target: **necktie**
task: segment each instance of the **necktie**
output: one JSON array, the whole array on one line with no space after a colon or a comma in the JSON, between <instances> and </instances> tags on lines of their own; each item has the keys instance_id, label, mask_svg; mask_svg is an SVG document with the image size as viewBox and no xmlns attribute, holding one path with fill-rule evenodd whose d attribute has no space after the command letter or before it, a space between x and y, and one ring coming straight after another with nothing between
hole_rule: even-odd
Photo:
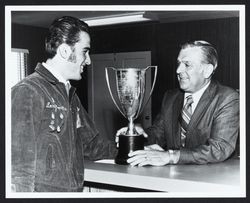
<instances>
[{"instance_id":1,"label":"necktie","mask_svg":"<svg viewBox=\"0 0 250 203\"><path fill-rule=\"evenodd\" d=\"M186 97L187 100L185 105L184 106L182 110L180 121L181 129L181 144L183 148L185 145L186 135L186 131L190 120L192 115L192 106L191 106L193 102L193 100L192 95L190 95Z\"/></svg>"}]
</instances>

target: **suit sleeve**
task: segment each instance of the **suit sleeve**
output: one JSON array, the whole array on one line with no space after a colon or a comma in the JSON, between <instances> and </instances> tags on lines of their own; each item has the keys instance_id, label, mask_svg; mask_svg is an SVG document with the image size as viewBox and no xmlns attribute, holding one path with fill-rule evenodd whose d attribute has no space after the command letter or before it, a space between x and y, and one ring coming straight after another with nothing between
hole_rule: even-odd
<instances>
[{"instance_id":1,"label":"suit sleeve","mask_svg":"<svg viewBox=\"0 0 250 203\"><path fill-rule=\"evenodd\" d=\"M34 93L36 92L26 86L22 85L12 89L12 97L11 134L11 145L12 177L12 188L17 192L30 192L34 191L35 171L35 160L36 148L35 141L39 123L41 105L39 100L39 96Z\"/></svg>"},{"instance_id":2,"label":"suit sleeve","mask_svg":"<svg viewBox=\"0 0 250 203\"><path fill-rule=\"evenodd\" d=\"M235 149L235 147L238 135L239 127L239 96L237 92L234 92L223 99L224 100L219 104L215 110L214 116L212 121L212 125L210 130L210 134L205 144L195 147L191 149L181 148L180 155L179 164L184 163L195 163L197 164L214 163L223 161L229 157Z\"/></svg>"},{"instance_id":3,"label":"suit sleeve","mask_svg":"<svg viewBox=\"0 0 250 203\"><path fill-rule=\"evenodd\" d=\"M165 93L162 104L161 109L161 110L157 115L154 121L152 126L146 129L145 132L148 134L147 143L145 144L149 145L153 144L157 144L161 146L163 149L167 144L167 142L165 134L165 129L164 131L165 126L164 123L166 122L164 118L165 116L164 117L165 108L164 110L165 105L165 101L168 97L168 95L169 94Z\"/></svg>"}]
</instances>

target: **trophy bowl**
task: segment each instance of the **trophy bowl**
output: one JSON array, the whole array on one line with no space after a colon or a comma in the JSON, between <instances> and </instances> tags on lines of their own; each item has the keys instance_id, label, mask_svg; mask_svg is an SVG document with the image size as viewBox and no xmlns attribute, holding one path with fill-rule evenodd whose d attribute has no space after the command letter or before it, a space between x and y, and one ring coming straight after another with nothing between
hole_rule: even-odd
<instances>
[{"instance_id":1,"label":"trophy bowl","mask_svg":"<svg viewBox=\"0 0 250 203\"><path fill-rule=\"evenodd\" d=\"M156 78L157 72L157 66L149 66L145 69L135 68L128 68L116 69L112 67L106 67L105 69L107 85L112 99L117 108L124 117L129 121L128 126L127 132L123 135L119 135L119 147L117 156L115 159L115 163L120 164L127 164L128 154L133 151L140 150L144 150L144 136L139 134L135 129L134 120L138 117L142 110L149 100L155 85ZM146 83L146 71L154 67L154 79L149 95L147 99L144 98ZM115 87L116 93L112 92L110 84L109 75L112 72L115 76ZM114 94L118 95L116 101L114 98Z\"/></svg>"}]
</instances>

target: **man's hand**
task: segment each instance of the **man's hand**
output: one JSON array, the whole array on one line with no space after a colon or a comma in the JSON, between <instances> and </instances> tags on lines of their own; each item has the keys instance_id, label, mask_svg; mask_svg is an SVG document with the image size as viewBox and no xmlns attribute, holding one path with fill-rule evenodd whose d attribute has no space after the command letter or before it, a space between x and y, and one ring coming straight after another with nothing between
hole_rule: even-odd
<instances>
[{"instance_id":1,"label":"man's hand","mask_svg":"<svg viewBox=\"0 0 250 203\"><path fill-rule=\"evenodd\" d=\"M151 150L164 151L164 149L157 144L154 144L146 146L145 145L144 150Z\"/></svg>"},{"instance_id":2,"label":"man's hand","mask_svg":"<svg viewBox=\"0 0 250 203\"><path fill-rule=\"evenodd\" d=\"M118 148L119 146L119 136L121 135L125 135L128 129L128 127L124 127L122 128L117 131L115 141L117 145ZM135 124L135 129L140 136L142 134L146 139L148 136L144 130L139 124Z\"/></svg>"},{"instance_id":3,"label":"man's hand","mask_svg":"<svg viewBox=\"0 0 250 203\"><path fill-rule=\"evenodd\" d=\"M127 161L130 165L134 166L138 165L139 166L151 165L156 166L162 166L168 164L169 164L170 160L169 152L168 151L164 151L159 145L155 144L153 145L152 145L145 147L145 150L139 150L129 153L128 156L130 157Z\"/></svg>"}]
</instances>

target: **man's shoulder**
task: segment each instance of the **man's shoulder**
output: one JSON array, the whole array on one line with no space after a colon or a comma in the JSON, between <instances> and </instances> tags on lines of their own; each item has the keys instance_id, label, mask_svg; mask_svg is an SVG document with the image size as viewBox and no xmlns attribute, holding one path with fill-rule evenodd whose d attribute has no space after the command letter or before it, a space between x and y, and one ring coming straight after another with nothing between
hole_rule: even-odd
<instances>
[{"instance_id":1,"label":"man's shoulder","mask_svg":"<svg viewBox=\"0 0 250 203\"><path fill-rule=\"evenodd\" d=\"M220 96L225 97L232 95L233 96L237 96L239 95L239 91L238 90L226 85L224 85L222 84L217 81L213 81L213 85L214 85L216 90L216 94Z\"/></svg>"},{"instance_id":2,"label":"man's shoulder","mask_svg":"<svg viewBox=\"0 0 250 203\"><path fill-rule=\"evenodd\" d=\"M216 81L212 83L211 83L210 87L209 87L207 92L206 90L206 97L204 98L213 98L211 99L215 102L212 103L216 103L219 106L223 106L229 103L234 102L235 104L239 103L239 94L237 90L233 88L222 84Z\"/></svg>"},{"instance_id":3,"label":"man's shoulder","mask_svg":"<svg viewBox=\"0 0 250 203\"><path fill-rule=\"evenodd\" d=\"M12 91L18 90L19 91L25 90L26 91L31 90L40 89L42 85L41 84L44 79L40 75L35 72L27 76L11 88Z\"/></svg>"}]
</instances>

